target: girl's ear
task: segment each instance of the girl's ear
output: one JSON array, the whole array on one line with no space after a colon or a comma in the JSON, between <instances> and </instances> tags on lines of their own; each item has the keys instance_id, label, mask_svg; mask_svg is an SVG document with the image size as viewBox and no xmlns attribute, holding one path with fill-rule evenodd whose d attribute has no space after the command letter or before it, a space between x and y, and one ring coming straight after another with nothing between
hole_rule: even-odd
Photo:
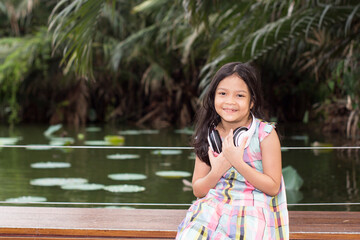
<instances>
[{"instance_id":1,"label":"girl's ear","mask_svg":"<svg viewBox=\"0 0 360 240\"><path fill-rule=\"evenodd\" d=\"M250 109L251 111L254 105L254 103L251 99L250 104Z\"/></svg>"}]
</instances>

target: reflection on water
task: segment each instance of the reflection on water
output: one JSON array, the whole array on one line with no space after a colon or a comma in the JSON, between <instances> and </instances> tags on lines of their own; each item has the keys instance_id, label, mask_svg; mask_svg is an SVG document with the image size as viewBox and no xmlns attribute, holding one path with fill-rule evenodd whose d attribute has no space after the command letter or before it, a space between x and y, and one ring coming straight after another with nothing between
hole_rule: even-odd
<instances>
[{"instance_id":1,"label":"reflection on water","mask_svg":"<svg viewBox=\"0 0 360 240\"><path fill-rule=\"evenodd\" d=\"M48 127L43 125L26 125L17 127L11 134L6 126L0 126L0 142L10 144L15 143L19 145L33 145L28 148L0 148L0 182L4 185L0 194L0 201L8 200L23 202L28 199L52 202L118 203L185 203L189 204L195 199L192 193L190 184L191 178L188 173L192 173L194 162L194 155L191 150L112 149L51 149L38 147L55 140L44 134ZM339 203L360 202L359 190L360 182L360 169L359 152L335 151L288 150L282 152L284 170L293 168L291 173L284 178L289 187L287 191L288 203ZM121 133L124 138L124 146L150 146L181 147L189 145L189 130L178 131L173 129L160 130L144 130L138 131L134 128L123 126L95 126L79 132L64 127L51 134L57 137L57 144L62 141L58 137L66 137L74 146L99 142L104 146L105 136L115 136ZM299 129L283 128L287 131L282 130L282 146L309 146L315 141L326 142L325 138L310 131L303 130L299 133ZM360 206L290 206L290 210L341 210L360 211ZM70 179L84 179L81 184L69 183ZM33 184L40 180L48 179L40 184ZM335 141L330 144L340 146ZM303 179L303 184L299 184L299 179Z\"/></svg>"}]
</instances>

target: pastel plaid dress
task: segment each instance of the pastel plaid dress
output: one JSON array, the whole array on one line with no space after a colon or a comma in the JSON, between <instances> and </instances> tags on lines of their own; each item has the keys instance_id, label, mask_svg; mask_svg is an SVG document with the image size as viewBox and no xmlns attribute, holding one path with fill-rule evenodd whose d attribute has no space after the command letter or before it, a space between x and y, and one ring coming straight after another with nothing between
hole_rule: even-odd
<instances>
[{"instance_id":1,"label":"pastel plaid dress","mask_svg":"<svg viewBox=\"0 0 360 240\"><path fill-rule=\"evenodd\" d=\"M224 174L214 188L210 190L206 196L195 201L188 210L184 219L178 228L176 239L190 240L195 239L212 239L216 240L231 239L289 239L289 229L288 214L284 182L282 177L280 189L277 195L273 197L268 195L253 187L236 169L232 167ZM256 129L254 134L251 139L250 144L244 151L244 160L247 164L263 173L261 150L260 152L260 142L275 128L272 124L256 119Z\"/></svg>"}]
</instances>

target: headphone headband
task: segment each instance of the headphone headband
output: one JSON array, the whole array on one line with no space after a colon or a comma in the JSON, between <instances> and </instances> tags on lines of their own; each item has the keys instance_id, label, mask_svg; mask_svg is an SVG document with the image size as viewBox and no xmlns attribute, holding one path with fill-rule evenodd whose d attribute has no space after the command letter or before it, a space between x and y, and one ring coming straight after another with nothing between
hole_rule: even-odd
<instances>
[{"instance_id":1,"label":"headphone headband","mask_svg":"<svg viewBox=\"0 0 360 240\"><path fill-rule=\"evenodd\" d=\"M251 138L255 132L256 127L256 123L254 115L251 112L252 118L252 122L249 129L245 127L240 127L234 130L234 145L239 147L242 141L245 137L248 137L245 147L246 149L249 145L251 140ZM222 151L222 141L220 135L216 129L215 130L215 125L211 127L210 127L208 132L208 136L207 138L209 144L213 152L221 153Z\"/></svg>"},{"instance_id":2,"label":"headphone headband","mask_svg":"<svg viewBox=\"0 0 360 240\"><path fill-rule=\"evenodd\" d=\"M245 128L246 130L247 131L240 130L245 127L237 128L234 132L234 142L235 146L240 146L240 145L242 141L245 137L248 137L247 141L245 145L245 149L246 148L249 146L251 139L251 138L255 132L256 126L256 121L254 116L251 112L252 118L252 122L249 129Z\"/></svg>"}]
</instances>

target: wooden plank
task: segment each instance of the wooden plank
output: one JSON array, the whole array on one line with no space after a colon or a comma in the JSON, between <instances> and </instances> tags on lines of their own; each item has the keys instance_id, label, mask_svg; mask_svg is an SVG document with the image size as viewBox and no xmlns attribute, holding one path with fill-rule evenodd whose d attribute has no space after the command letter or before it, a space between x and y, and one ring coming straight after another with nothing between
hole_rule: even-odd
<instances>
[{"instance_id":1,"label":"wooden plank","mask_svg":"<svg viewBox=\"0 0 360 240\"><path fill-rule=\"evenodd\" d=\"M141 239L145 240L154 239L174 239L176 235L176 231L178 226L186 214L186 210L148 209L116 209L94 208L60 208L38 207L8 207L0 206L0 239L32 239L34 238L47 240L72 239L99 239L103 238L110 239ZM289 211L290 229L290 239L360 239L360 212L331 212Z\"/></svg>"},{"instance_id":2,"label":"wooden plank","mask_svg":"<svg viewBox=\"0 0 360 240\"><path fill-rule=\"evenodd\" d=\"M290 231L290 238L293 239L360 239L360 212L326 212L316 211L318 212L300 211L293 212L289 211Z\"/></svg>"},{"instance_id":3,"label":"wooden plank","mask_svg":"<svg viewBox=\"0 0 360 240\"><path fill-rule=\"evenodd\" d=\"M184 216L184 210L156 210L146 209L142 210L81 208L54 208L32 207L0 207L0 234L40 235L81 236L87 235L91 236L122 237L140 237L173 238L178 225Z\"/></svg>"}]
</instances>

